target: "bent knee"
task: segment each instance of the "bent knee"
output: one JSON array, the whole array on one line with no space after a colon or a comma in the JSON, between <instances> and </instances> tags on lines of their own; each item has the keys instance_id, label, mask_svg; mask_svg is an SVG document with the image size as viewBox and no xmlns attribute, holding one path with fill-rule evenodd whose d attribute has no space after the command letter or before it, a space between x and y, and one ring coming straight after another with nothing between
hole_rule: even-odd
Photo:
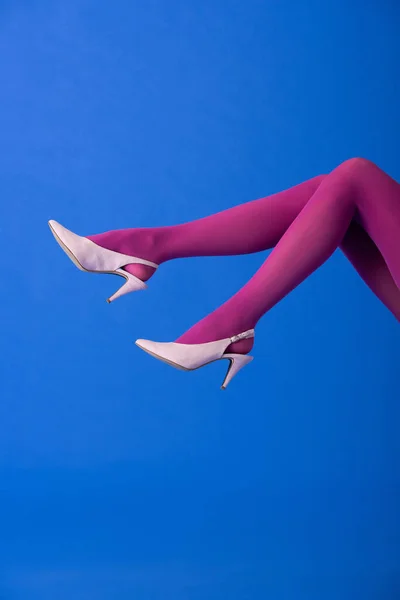
<instances>
[{"instance_id":1,"label":"bent knee","mask_svg":"<svg viewBox=\"0 0 400 600\"><path fill-rule=\"evenodd\" d=\"M376 168L376 164L368 159L363 158L359 157L355 157L346 160L339 165L339 167L349 171L357 171L362 170L368 168L368 169L372 168Z\"/></svg>"},{"instance_id":2,"label":"bent knee","mask_svg":"<svg viewBox=\"0 0 400 600\"><path fill-rule=\"evenodd\" d=\"M350 182L356 182L366 177L368 173L372 171L379 170L376 164L369 160L364 158L356 157L345 160L335 169L340 175L340 176Z\"/></svg>"}]
</instances>

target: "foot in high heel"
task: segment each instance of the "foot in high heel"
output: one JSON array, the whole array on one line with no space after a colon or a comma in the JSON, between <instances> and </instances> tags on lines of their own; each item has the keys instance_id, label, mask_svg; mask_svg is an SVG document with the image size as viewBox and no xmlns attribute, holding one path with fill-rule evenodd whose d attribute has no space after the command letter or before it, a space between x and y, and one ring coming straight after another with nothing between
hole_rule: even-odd
<instances>
[{"instance_id":1,"label":"foot in high heel","mask_svg":"<svg viewBox=\"0 0 400 600\"><path fill-rule=\"evenodd\" d=\"M50 219L49 224L50 228L56 240L60 246L78 268L83 271L95 273L104 273L117 275L123 277L126 281L122 287L107 300L109 303L121 296L134 291L144 290L148 287L144 282L133 274L125 269L132 265L139 265L157 270L158 264L153 262L105 248L97 244L89 238L80 236L70 231L55 221Z\"/></svg>"},{"instance_id":2,"label":"foot in high heel","mask_svg":"<svg viewBox=\"0 0 400 600\"><path fill-rule=\"evenodd\" d=\"M252 329L238 335L213 342L209 342L198 344L185 344L174 342L170 343L154 342L149 340L137 339L136 345L152 356L176 368L187 371L196 370L204 366L213 362L225 359L229 360L229 365L227 373L222 384L221 389L225 389L233 378L244 366L252 361L254 357L244 354L225 353L229 346L242 340L254 338L255 331Z\"/></svg>"}]
</instances>

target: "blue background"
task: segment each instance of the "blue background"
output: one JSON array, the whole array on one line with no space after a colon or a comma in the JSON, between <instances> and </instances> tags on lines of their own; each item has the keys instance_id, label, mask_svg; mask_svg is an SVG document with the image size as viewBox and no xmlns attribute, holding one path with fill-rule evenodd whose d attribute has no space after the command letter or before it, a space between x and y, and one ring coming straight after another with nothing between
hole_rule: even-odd
<instances>
[{"instance_id":1,"label":"blue background","mask_svg":"<svg viewBox=\"0 0 400 600\"><path fill-rule=\"evenodd\" d=\"M0 599L5 600L126 600L301 600L394 599L400 597L400 457L398 373L399 329L395 319L370 292L340 252L262 319L258 329L254 361L223 394L219 389L224 369L220 364L186 375L150 358L133 345L137 337L170 341L241 287L265 258L261 255L168 262L150 282L150 291L125 297L109 307L104 301L120 281L79 273L56 245L46 225L51 217L83 235L114 228L171 224L194 219L280 190L332 169L346 158L364 155L399 180L399 9L396 0L281 0L204 0L200 2L176 0L32 2L0 1L0 265L1 269L0 494Z\"/></svg>"}]
</instances>

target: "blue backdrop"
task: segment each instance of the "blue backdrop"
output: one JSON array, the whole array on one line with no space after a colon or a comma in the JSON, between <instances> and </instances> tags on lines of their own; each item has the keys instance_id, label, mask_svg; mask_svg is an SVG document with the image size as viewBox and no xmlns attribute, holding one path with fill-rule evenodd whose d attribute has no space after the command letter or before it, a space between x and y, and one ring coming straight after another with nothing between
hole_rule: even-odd
<instances>
[{"instance_id":1,"label":"blue backdrop","mask_svg":"<svg viewBox=\"0 0 400 600\"><path fill-rule=\"evenodd\" d=\"M6 600L170 600L391 600L400 596L399 388L398 384L399 328L393 316L376 300L340 252L265 317L258 328L254 362L223 393L219 389L224 367L218 364L188 375L155 361L133 345L138 337L170 341L236 291L262 262L263 255L168 262L150 282L150 291L125 297L109 307L104 301L120 281L80 273L57 247L46 223L52 217L82 235L114 228L170 224L191 220L282 189L329 170L348 157L367 156L399 180L400 90L398 83L400 10L395 0L281 0L223 0L51 1L1 0L0 5L0 265L1 269L0 494L0 598Z\"/></svg>"}]
</instances>

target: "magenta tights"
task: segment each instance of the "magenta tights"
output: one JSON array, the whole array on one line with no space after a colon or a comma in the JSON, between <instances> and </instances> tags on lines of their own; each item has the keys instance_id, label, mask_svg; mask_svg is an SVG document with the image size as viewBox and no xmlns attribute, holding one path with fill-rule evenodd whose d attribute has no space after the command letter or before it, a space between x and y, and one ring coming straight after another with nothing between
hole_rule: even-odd
<instances>
[{"instance_id":1,"label":"magenta tights","mask_svg":"<svg viewBox=\"0 0 400 600\"><path fill-rule=\"evenodd\" d=\"M249 254L275 247L263 264L246 285L216 310L195 325L176 341L184 343L201 343L229 337L255 327L261 317L319 267L340 247L359 274L390 311L400 321L400 185L373 163L364 159L354 158L343 163L328 175L319 176L280 193L240 205L216 214L185 224L156 228L117 230L89 237L97 244L120 252L149 260L160 264L174 258ZM152 268L128 264L125 269L145 280L153 273ZM246 353L251 349L252 340L244 340L231 346L230 351Z\"/></svg>"}]
</instances>

